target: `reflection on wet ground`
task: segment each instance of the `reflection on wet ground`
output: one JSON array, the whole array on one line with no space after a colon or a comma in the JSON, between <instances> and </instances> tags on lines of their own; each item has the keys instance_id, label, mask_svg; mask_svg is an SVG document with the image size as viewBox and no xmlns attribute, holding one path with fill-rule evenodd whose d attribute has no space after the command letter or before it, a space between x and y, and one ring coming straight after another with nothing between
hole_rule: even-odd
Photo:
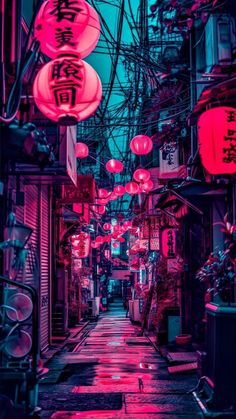
<instances>
[{"instance_id":1,"label":"reflection on wet ground","mask_svg":"<svg viewBox=\"0 0 236 419\"><path fill-rule=\"evenodd\" d=\"M47 364L50 370L40 388L40 405L42 409L42 418L46 419L99 418L144 418L169 419L180 418L190 419L202 417L194 400L187 392L196 385L196 380L195 376L177 375L173 377L168 373L166 361L156 352L147 338L138 336L139 328L131 323L125 316L121 303L115 303L112 311L102 315L93 327L89 326L87 337L70 352L61 351Z\"/></svg>"}]
</instances>

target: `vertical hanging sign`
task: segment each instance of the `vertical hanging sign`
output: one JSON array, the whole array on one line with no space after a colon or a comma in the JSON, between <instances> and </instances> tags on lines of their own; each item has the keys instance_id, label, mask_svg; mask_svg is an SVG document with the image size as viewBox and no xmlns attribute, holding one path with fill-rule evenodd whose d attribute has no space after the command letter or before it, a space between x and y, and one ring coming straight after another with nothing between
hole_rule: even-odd
<instances>
[{"instance_id":1,"label":"vertical hanging sign","mask_svg":"<svg viewBox=\"0 0 236 419\"><path fill-rule=\"evenodd\" d=\"M176 256L176 230L172 228L164 228L166 229L162 230L161 239L161 250L163 257L167 258L168 259L175 258Z\"/></svg>"}]
</instances>

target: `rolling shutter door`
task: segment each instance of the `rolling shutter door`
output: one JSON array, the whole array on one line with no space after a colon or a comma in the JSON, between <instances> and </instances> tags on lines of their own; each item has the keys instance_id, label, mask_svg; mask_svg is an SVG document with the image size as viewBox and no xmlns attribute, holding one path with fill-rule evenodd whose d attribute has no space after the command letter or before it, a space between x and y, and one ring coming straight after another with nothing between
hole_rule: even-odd
<instances>
[{"instance_id":1,"label":"rolling shutter door","mask_svg":"<svg viewBox=\"0 0 236 419\"><path fill-rule=\"evenodd\" d=\"M39 293L39 266L40 268L39 259L39 194L38 187L33 185L25 185L25 210L24 221L26 225L30 226L33 230L32 234L29 241L29 245L30 247L25 270L25 283L34 287Z\"/></svg>"},{"instance_id":2,"label":"rolling shutter door","mask_svg":"<svg viewBox=\"0 0 236 419\"><path fill-rule=\"evenodd\" d=\"M42 184L41 188L40 199L40 273L41 271L40 280L40 303L41 307L40 318L40 337L41 349L45 349L49 342L49 308L50 306L49 301L50 289L49 284L50 272L49 265L50 267L49 253L50 255L49 246L50 217L49 199L49 195L48 186Z\"/></svg>"}]
</instances>

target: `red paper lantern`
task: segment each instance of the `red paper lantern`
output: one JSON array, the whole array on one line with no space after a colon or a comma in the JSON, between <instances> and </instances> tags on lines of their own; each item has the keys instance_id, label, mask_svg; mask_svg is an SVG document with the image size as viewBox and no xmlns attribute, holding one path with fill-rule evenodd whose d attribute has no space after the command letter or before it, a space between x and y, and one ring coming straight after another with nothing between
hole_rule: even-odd
<instances>
[{"instance_id":1,"label":"red paper lantern","mask_svg":"<svg viewBox=\"0 0 236 419\"><path fill-rule=\"evenodd\" d=\"M109 197L109 199L110 201L115 200L119 197L113 192L112 192Z\"/></svg>"},{"instance_id":2,"label":"red paper lantern","mask_svg":"<svg viewBox=\"0 0 236 419\"><path fill-rule=\"evenodd\" d=\"M99 188L101 189L98 189L98 194L99 198L105 199L109 197L110 193L109 191L103 188Z\"/></svg>"},{"instance_id":3,"label":"red paper lantern","mask_svg":"<svg viewBox=\"0 0 236 419\"><path fill-rule=\"evenodd\" d=\"M113 242L112 245L113 248L119 248L120 244L117 242Z\"/></svg>"},{"instance_id":4,"label":"red paper lantern","mask_svg":"<svg viewBox=\"0 0 236 419\"><path fill-rule=\"evenodd\" d=\"M113 174L119 173L123 170L124 166L122 162L120 160L112 159L106 163L106 169L108 172L115 173Z\"/></svg>"},{"instance_id":5,"label":"red paper lantern","mask_svg":"<svg viewBox=\"0 0 236 419\"><path fill-rule=\"evenodd\" d=\"M133 177L135 181L140 182L146 182L150 179L150 175L151 176L149 171L145 169L141 168L134 171L136 172L133 173Z\"/></svg>"},{"instance_id":6,"label":"red paper lantern","mask_svg":"<svg viewBox=\"0 0 236 419\"><path fill-rule=\"evenodd\" d=\"M153 143L151 139L151 138L145 135L137 135L131 140L130 145L131 150L134 154L139 155L144 155L149 154L153 147Z\"/></svg>"},{"instance_id":7,"label":"red paper lantern","mask_svg":"<svg viewBox=\"0 0 236 419\"><path fill-rule=\"evenodd\" d=\"M125 188L126 192L130 194L130 195L134 195L140 193L140 189L138 184L136 182L130 181L132 182L128 182L125 186Z\"/></svg>"},{"instance_id":8,"label":"red paper lantern","mask_svg":"<svg viewBox=\"0 0 236 419\"><path fill-rule=\"evenodd\" d=\"M109 223L104 223L103 228L105 231L110 231L111 229L111 224Z\"/></svg>"},{"instance_id":9,"label":"red paper lantern","mask_svg":"<svg viewBox=\"0 0 236 419\"><path fill-rule=\"evenodd\" d=\"M114 193L118 196L123 196L125 193L125 187L121 185L116 185L118 186L114 187Z\"/></svg>"},{"instance_id":10,"label":"red paper lantern","mask_svg":"<svg viewBox=\"0 0 236 419\"><path fill-rule=\"evenodd\" d=\"M75 145L76 158L86 158L88 156L89 152L88 146L85 143L79 142Z\"/></svg>"},{"instance_id":11,"label":"red paper lantern","mask_svg":"<svg viewBox=\"0 0 236 419\"><path fill-rule=\"evenodd\" d=\"M146 193L152 190L154 186L154 184L152 180L148 180L147 182L143 183L140 184L140 188L141 192L145 192Z\"/></svg>"},{"instance_id":12,"label":"red paper lantern","mask_svg":"<svg viewBox=\"0 0 236 419\"><path fill-rule=\"evenodd\" d=\"M49 62L39 71L34 81L33 90L34 101L42 113L48 118L54 121L59 121L67 125L75 124L78 121L86 119L95 112L100 102L102 94L102 89L100 80L95 70L90 65L83 61L71 56L62 56Z\"/></svg>"},{"instance_id":13,"label":"red paper lantern","mask_svg":"<svg viewBox=\"0 0 236 419\"><path fill-rule=\"evenodd\" d=\"M96 214L103 215L106 211L106 207L105 205L95 206L95 205L91 207L92 211L96 213Z\"/></svg>"},{"instance_id":14,"label":"red paper lantern","mask_svg":"<svg viewBox=\"0 0 236 419\"><path fill-rule=\"evenodd\" d=\"M236 153L235 149L236 135L236 109L229 107L219 107L208 110L201 115L198 122L198 131L199 151L202 163L205 169L212 175L227 174L232 174L236 173Z\"/></svg>"},{"instance_id":15,"label":"red paper lantern","mask_svg":"<svg viewBox=\"0 0 236 419\"><path fill-rule=\"evenodd\" d=\"M43 3L37 15L34 27L34 34L40 43L41 51L49 57L54 58L60 53L70 53L77 54L80 59L90 54L96 46L100 35L100 26L98 14L96 12L88 3L83 0L63 1L58 1L50 0Z\"/></svg>"}]
</instances>

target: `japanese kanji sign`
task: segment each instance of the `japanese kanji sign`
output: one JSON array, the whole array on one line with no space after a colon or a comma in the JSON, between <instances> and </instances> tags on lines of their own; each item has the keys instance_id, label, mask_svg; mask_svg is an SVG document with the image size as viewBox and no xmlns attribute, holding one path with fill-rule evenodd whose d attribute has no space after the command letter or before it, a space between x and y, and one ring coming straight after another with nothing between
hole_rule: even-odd
<instances>
[{"instance_id":1,"label":"japanese kanji sign","mask_svg":"<svg viewBox=\"0 0 236 419\"><path fill-rule=\"evenodd\" d=\"M206 170L212 175L223 174L232 174L236 172L236 109L229 107L219 107L208 110L201 115L198 122L198 138L202 163Z\"/></svg>"}]
</instances>

